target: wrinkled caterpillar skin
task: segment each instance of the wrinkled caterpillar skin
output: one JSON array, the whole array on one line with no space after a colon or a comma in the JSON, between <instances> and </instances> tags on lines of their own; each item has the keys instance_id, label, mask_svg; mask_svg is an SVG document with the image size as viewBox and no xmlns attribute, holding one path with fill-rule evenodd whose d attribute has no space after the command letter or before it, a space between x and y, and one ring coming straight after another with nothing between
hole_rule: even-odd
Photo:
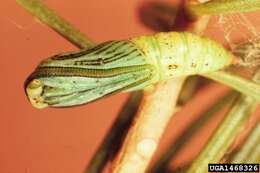
<instances>
[{"instance_id":1,"label":"wrinkled caterpillar skin","mask_svg":"<svg viewBox=\"0 0 260 173\"><path fill-rule=\"evenodd\" d=\"M167 79L178 76L199 74L206 73L218 70L223 68L231 63L232 59L232 55L218 43L207 38L198 36L190 33L185 32L183 33L172 32L168 33L159 33L153 36L143 36L136 38L131 39L140 49L144 51L145 56L153 61L152 63L156 66L157 64L158 71L162 80Z\"/></svg>"},{"instance_id":2,"label":"wrinkled caterpillar skin","mask_svg":"<svg viewBox=\"0 0 260 173\"><path fill-rule=\"evenodd\" d=\"M38 108L53 107L65 107L84 104L114 93L122 91L131 91L138 90L162 80L165 80L173 77L205 73L221 69L230 64L232 60L232 56L219 44L209 39L200 37L190 33L183 33L172 32L168 33L161 33L151 36L143 36L121 41L111 41L103 43L93 48L70 53L56 55L41 62L32 74L28 78L25 83L25 88L27 96L34 107Z\"/></svg>"}]
</instances>

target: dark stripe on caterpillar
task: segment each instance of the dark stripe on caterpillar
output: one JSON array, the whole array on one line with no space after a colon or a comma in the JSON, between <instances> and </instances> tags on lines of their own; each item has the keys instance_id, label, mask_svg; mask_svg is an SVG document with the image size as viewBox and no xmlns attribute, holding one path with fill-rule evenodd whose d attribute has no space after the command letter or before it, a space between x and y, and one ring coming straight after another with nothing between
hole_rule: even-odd
<instances>
[{"instance_id":1,"label":"dark stripe on caterpillar","mask_svg":"<svg viewBox=\"0 0 260 173\"><path fill-rule=\"evenodd\" d=\"M133 88L138 86L139 85L152 79L152 73L147 73L150 74L146 77L144 77L144 78L134 82L130 84L119 89L113 91L109 93L103 95L98 98L92 100L85 103L79 104L77 105L83 105L96 101L98 99L107 97L116 93L119 92L126 90L130 88ZM48 98L49 99L51 98L46 97L45 103L46 103L51 106L56 107L54 106L60 103L61 102L55 101L57 102L48 102ZM90 92L96 89L94 88L92 89L88 89L86 90L73 93L74 94L80 93L79 94L86 92ZM65 106L57 106L60 107L73 107L74 105L67 106L67 105ZM66 95L63 96L69 96L70 94ZM127 81L126 79L125 81Z\"/></svg>"},{"instance_id":2,"label":"dark stripe on caterpillar","mask_svg":"<svg viewBox=\"0 0 260 173\"><path fill-rule=\"evenodd\" d=\"M152 69L154 68L150 65L138 65L134 66L130 66L122 68L113 68L104 70L102 69L97 70L95 69L78 68L70 67L41 67L37 68L35 72L34 71L30 77L29 78L31 79L52 76L71 76L90 77L94 77L99 78L110 77L115 76L119 74L128 73L134 71L139 71L148 69Z\"/></svg>"},{"instance_id":3,"label":"dark stripe on caterpillar","mask_svg":"<svg viewBox=\"0 0 260 173\"><path fill-rule=\"evenodd\" d=\"M78 52L77 50L77 52L73 52L68 54L59 54L52 57L50 58L53 60L67 60L74 59L89 53L92 53L101 49L107 48L107 46L112 46L108 44L113 44L111 45L118 43L116 42L121 42L119 41L108 41L103 43L102 43L97 46L94 47L89 49L84 49Z\"/></svg>"},{"instance_id":4,"label":"dark stripe on caterpillar","mask_svg":"<svg viewBox=\"0 0 260 173\"><path fill-rule=\"evenodd\" d=\"M75 61L74 65L98 65L98 66L100 65L109 63L123 58L124 57L126 57L136 52L137 52L137 50L132 50L132 51L125 53L126 52L121 52L116 55L111 55L113 56L107 57L105 55L105 58L101 57L95 60L89 60ZM138 52L138 55L135 56L140 56L142 55ZM117 56L120 55L122 56Z\"/></svg>"}]
</instances>

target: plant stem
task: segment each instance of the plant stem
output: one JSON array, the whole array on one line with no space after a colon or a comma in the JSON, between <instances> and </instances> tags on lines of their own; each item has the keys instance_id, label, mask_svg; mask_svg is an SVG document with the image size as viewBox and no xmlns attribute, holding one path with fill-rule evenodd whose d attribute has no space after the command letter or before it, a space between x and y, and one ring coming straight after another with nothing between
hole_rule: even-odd
<instances>
[{"instance_id":1,"label":"plant stem","mask_svg":"<svg viewBox=\"0 0 260 173\"><path fill-rule=\"evenodd\" d=\"M254 82L235 75L224 71L217 71L211 73L205 74L202 75L204 76L224 84L231 87L236 90L248 96L250 96L258 101L260 101L260 85Z\"/></svg>"},{"instance_id":2,"label":"plant stem","mask_svg":"<svg viewBox=\"0 0 260 173\"><path fill-rule=\"evenodd\" d=\"M162 155L157 161L155 165L151 170L150 172L153 173L159 173L164 171L167 167L169 163L173 158L182 146L189 141L194 134L195 133L213 116L218 112L226 105L228 104L235 94L235 92L231 91L221 98L203 113L199 116L200 117L196 120L177 137L178 140L173 142L165 151Z\"/></svg>"},{"instance_id":3,"label":"plant stem","mask_svg":"<svg viewBox=\"0 0 260 173\"><path fill-rule=\"evenodd\" d=\"M187 6L188 11L192 14L190 15L197 16L210 15L228 13L243 12L247 12L260 10L260 1L258 0L211 0L211 1L204 3L196 5L191 5Z\"/></svg>"},{"instance_id":4,"label":"plant stem","mask_svg":"<svg viewBox=\"0 0 260 173\"><path fill-rule=\"evenodd\" d=\"M75 45L80 48L92 47L94 44L93 42L89 40L86 36L64 19L57 14L56 12L51 9L40 0L16 0L17 2L18 3L26 9L33 15L53 29Z\"/></svg>"},{"instance_id":5,"label":"plant stem","mask_svg":"<svg viewBox=\"0 0 260 173\"><path fill-rule=\"evenodd\" d=\"M154 152L157 147L159 140L174 110L174 104L176 103L178 96L175 92L179 92L181 88L183 82L183 78L178 79L180 78L168 81L158 84L152 93L146 93L140 110L134 122L135 123L130 130L127 135L126 139L119 155L116 162L116 166L113 172L116 173L143 173L145 170ZM172 89L174 92L173 92L169 93Z\"/></svg>"},{"instance_id":6,"label":"plant stem","mask_svg":"<svg viewBox=\"0 0 260 173\"><path fill-rule=\"evenodd\" d=\"M240 95L236 100L233 105L226 117L216 130L214 134L208 143L199 156L193 163L187 172L190 173L203 172L207 172L208 168L208 163L218 163L224 155L235 139L243 129L248 121L252 113L255 109L258 102L253 97L242 95ZM260 74L260 70L254 75L253 79L258 83L258 75ZM229 74L227 74L229 80L230 78ZM231 80L230 83L234 83ZM246 88L249 89L251 88Z\"/></svg>"},{"instance_id":7,"label":"plant stem","mask_svg":"<svg viewBox=\"0 0 260 173\"><path fill-rule=\"evenodd\" d=\"M260 124L259 119L255 120L258 121L256 124L255 128L254 128L244 144L242 146L241 150L238 151L232 158L232 162L239 163L259 163L260 161L260 154L259 156L260 150ZM260 70L257 70L255 74L254 73L253 81L260 83Z\"/></svg>"},{"instance_id":8,"label":"plant stem","mask_svg":"<svg viewBox=\"0 0 260 173\"><path fill-rule=\"evenodd\" d=\"M256 126L252 131L250 135L245 142L239 152L235 154L235 155L232 159L232 163L259 163L260 161L260 126L260 122L258 122Z\"/></svg>"},{"instance_id":9,"label":"plant stem","mask_svg":"<svg viewBox=\"0 0 260 173\"><path fill-rule=\"evenodd\" d=\"M186 173L196 173L207 172L208 168L208 163L218 163L223 156L227 150L231 145L236 137L243 129L256 105L256 101L253 98L242 95L240 95L235 101L231 109L225 119L221 123L221 124L214 133L210 140L196 159Z\"/></svg>"},{"instance_id":10,"label":"plant stem","mask_svg":"<svg viewBox=\"0 0 260 173\"><path fill-rule=\"evenodd\" d=\"M226 117L216 130L204 149L196 159L186 173L194 173L207 172L208 168L208 163L218 163L224 155L225 153L245 126L252 112L255 108L257 104L257 100L255 100L254 94L255 92L257 96L257 85L256 83L244 81L246 79L224 72L215 72L210 74L204 75L215 80L219 81L232 87L240 91L240 92L248 94L248 96L240 95L236 100L231 109Z\"/></svg>"}]
</instances>

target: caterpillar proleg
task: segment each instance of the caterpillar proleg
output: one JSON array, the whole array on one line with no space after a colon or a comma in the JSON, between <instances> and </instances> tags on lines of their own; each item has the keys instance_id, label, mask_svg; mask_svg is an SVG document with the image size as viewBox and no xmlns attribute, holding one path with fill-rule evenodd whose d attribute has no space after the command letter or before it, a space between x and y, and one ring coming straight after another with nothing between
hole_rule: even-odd
<instances>
[{"instance_id":1,"label":"caterpillar proleg","mask_svg":"<svg viewBox=\"0 0 260 173\"><path fill-rule=\"evenodd\" d=\"M186 75L202 74L222 69L232 63L232 55L219 44L207 38L198 36L187 32L182 33L172 32L167 33L159 33L154 35L142 36L120 41L111 41L103 43L92 48L70 53L56 55L47 59L42 61L35 70L28 78L25 83L25 88L27 96L34 107L38 108L51 107L64 107L84 104L114 93L121 91L131 91L138 90L162 80L166 80L175 77Z\"/></svg>"}]
</instances>

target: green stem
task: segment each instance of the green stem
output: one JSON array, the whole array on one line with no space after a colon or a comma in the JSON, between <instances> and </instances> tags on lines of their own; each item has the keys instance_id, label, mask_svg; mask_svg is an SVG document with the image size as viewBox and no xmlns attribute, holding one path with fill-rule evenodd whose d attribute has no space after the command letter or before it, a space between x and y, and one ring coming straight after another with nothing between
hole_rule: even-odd
<instances>
[{"instance_id":1,"label":"green stem","mask_svg":"<svg viewBox=\"0 0 260 173\"><path fill-rule=\"evenodd\" d=\"M235 75L224 71L218 71L210 73L207 74L203 74L203 76L217 81L231 87L236 90L248 96L250 96L258 101L260 101L260 85L254 82Z\"/></svg>"},{"instance_id":2,"label":"green stem","mask_svg":"<svg viewBox=\"0 0 260 173\"><path fill-rule=\"evenodd\" d=\"M153 173L157 173L164 172L164 170L166 170L169 163L178 152L183 145L189 141L194 134L195 133L214 115L221 110L224 106L228 104L235 94L235 92L233 91L228 93L223 97L221 98L207 110L196 120L183 132L176 138L179 140L172 142L174 143L170 144L169 148L165 150L165 151L162 155L158 160L155 165L151 170L150 172Z\"/></svg>"},{"instance_id":3,"label":"green stem","mask_svg":"<svg viewBox=\"0 0 260 173\"><path fill-rule=\"evenodd\" d=\"M235 155L232 159L232 163L259 163L260 161L260 122L258 122L256 126L253 130L250 135L245 142L239 152L235 154Z\"/></svg>"},{"instance_id":4,"label":"green stem","mask_svg":"<svg viewBox=\"0 0 260 173\"><path fill-rule=\"evenodd\" d=\"M255 163L260 162L260 122L258 121L255 128L254 128L249 136L245 142L240 150L232 156L232 162L237 163ZM253 80L258 83L260 82L260 70L258 70L254 75Z\"/></svg>"},{"instance_id":5,"label":"green stem","mask_svg":"<svg viewBox=\"0 0 260 173\"><path fill-rule=\"evenodd\" d=\"M245 12L248 12L260 10L260 1L258 0L211 0L211 1L204 3L196 5L191 5L187 7L188 11L193 15L196 16L211 15L225 13Z\"/></svg>"},{"instance_id":6,"label":"green stem","mask_svg":"<svg viewBox=\"0 0 260 173\"><path fill-rule=\"evenodd\" d=\"M256 106L256 102L253 98L242 95L240 95L235 101L231 109L228 114L216 130L210 140L188 170L187 173L202 173L207 172L208 168L208 163L218 163L224 155L227 150L231 146L235 139L243 129L248 121L249 117Z\"/></svg>"},{"instance_id":7,"label":"green stem","mask_svg":"<svg viewBox=\"0 0 260 173\"><path fill-rule=\"evenodd\" d=\"M45 23L50 27L63 36L68 40L80 48L92 47L95 44L91 41L82 33L76 28L64 19L57 14L56 12L51 9L40 0L16 0L19 4L29 11L30 13L36 17L41 21Z\"/></svg>"}]
</instances>

